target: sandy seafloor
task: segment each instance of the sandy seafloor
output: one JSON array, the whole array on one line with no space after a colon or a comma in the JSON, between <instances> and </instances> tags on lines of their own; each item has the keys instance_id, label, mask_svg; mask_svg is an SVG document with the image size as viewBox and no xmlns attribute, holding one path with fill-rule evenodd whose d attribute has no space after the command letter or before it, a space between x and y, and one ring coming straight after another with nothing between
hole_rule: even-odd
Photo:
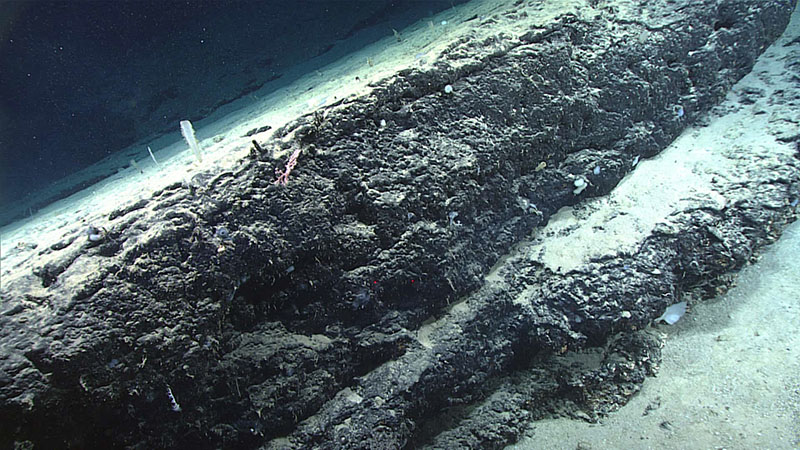
<instances>
[{"instance_id":1,"label":"sandy seafloor","mask_svg":"<svg viewBox=\"0 0 800 450\"><path fill-rule=\"evenodd\" d=\"M800 260L800 223L794 223L785 232L781 239L766 250L758 262L742 270L733 289L716 299L693 306L684 318L672 326L658 325L668 335L662 352L663 360L657 377L646 379L642 390L628 404L597 423L561 418L538 421L530 426L528 436L507 449L774 449L800 449Z\"/></svg>"},{"instance_id":2,"label":"sandy seafloor","mask_svg":"<svg viewBox=\"0 0 800 450\"><path fill-rule=\"evenodd\" d=\"M728 292L712 300L695 303L676 325L657 324L656 329L667 334L658 375L645 381L643 388L628 404L597 423L557 417L532 423L526 437L507 449L773 449L800 449L800 222L791 224L778 241L764 249L759 261L742 269ZM774 136L800 132L800 113L796 103L787 123L770 98L776 95L800 99L800 79L783 71L784 62L800 58L797 44L786 45L800 37L800 12L796 10L784 35L760 57L752 72L735 85L725 102L715 109L705 124L688 128L670 147L626 177L609 197L591 200L583 207L594 212L579 225L589 231L593 215L603 217L602 210L628 203L635 204L629 213L640 216L614 232L636 234L650 214L676 199L684 198L682 192L700 192L709 172L726 170L716 156L730 151L741 152L741 158L758 158L784 147ZM595 244L576 251L575 239L564 237L564 243L553 252L553 265L574 262L599 251L597 247L616 246L626 239L604 240L595 234ZM545 227L557 230L576 223L572 215L561 213ZM759 99L751 105L746 92L759 92ZM580 230L571 233L574 237L586 236ZM698 177L686 176L686 169ZM751 155L745 152L761 147Z\"/></svg>"},{"instance_id":3,"label":"sandy seafloor","mask_svg":"<svg viewBox=\"0 0 800 450\"><path fill-rule=\"evenodd\" d=\"M656 325L667 334L659 376L647 380L641 392L618 411L594 424L560 417L531 423L529 435L511 449L783 449L800 448L800 227L794 223L778 242L766 249L760 261L742 270L734 288L716 300L693 304L685 317L674 326ZM296 84L248 102L247 108L234 111L236 104L195 126L205 152L202 165L196 163L176 133L154 144L160 167L145 159L137 161L141 172L128 164L131 158L141 154L141 148L131 148L100 164L118 166L118 174L0 230L2 249L2 270L30 270L36 256L29 244L52 242L69 230L103 225L105 215L125 204L132 203L169 184L190 178L201 170L223 170L234 166L247 154L252 137L242 137L246 131L269 123L273 130L304 113L350 95L363 95L369 91L369 83L411 66L432 64L436 54L468 28L458 22L474 15L490 15L495 8L507 8L511 1L474 1L442 13L403 32L402 43L392 36L298 80ZM682 195L704 190L704 168L718 164L718 155L738 145L737 152L753 148L769 153L771 145L788 146L775 140L769 98L777 89L800 96L800 84L781 72L785 58L800 58L797 47L783 45L800 34L800 18L796 12L786 34L761 57L753 72L735 87L726 101L701 125L688 128L676 142L655 159L644 161L606 198L592 200L576 209L587 208L601 220L603 208L627 206L636 220L609 227L612 239L595 239L596 247L571 247L569 239L547 248L572 250L543 256L544 262L563 268L604 250L596 248L625 246L622 236L635 237L647 222L656 222L663 206L680 203ZM548 227L556 228L582 221L588 228L593 218L581 219L569 209L553 217ZM578 8L582 2L561 0L543 5L543 21L566 8ZM752 86L764 92L753 105L742 102L742 93ZM795 110L795 124L783 124L797 130L800 112ZM512 22L496 24L513 32ZM270 131L253 137L268 139ZM579 226L573 237L579 239L581 231Z\"/></svg>"}]
</instances>

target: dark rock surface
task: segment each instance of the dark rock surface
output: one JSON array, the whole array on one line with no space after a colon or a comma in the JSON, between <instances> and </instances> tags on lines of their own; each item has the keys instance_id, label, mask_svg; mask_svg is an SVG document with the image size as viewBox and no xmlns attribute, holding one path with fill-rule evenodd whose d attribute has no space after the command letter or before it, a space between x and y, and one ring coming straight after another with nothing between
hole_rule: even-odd
<instances>
[{"instance_id":1,"label":"dark rock surface","mask_svg":"<svg viewBox=\"0 0 800 450\"><path fill-rule=\"evenodd\" d=\"M759 192L758 198L722 209L700 208L685 211L645 240L637 253L592 263L580 271L558 273L520 258L503 256L563 206L608 193L633 166L632 161L656 155L688 125L715 105L785 27L795 1L629 1L622 13L613 3L591 2L596 16L561 15L545 28L533 28L523 35L455 43L434 70L399 72L368 95L298 120L280 130L235 171L196 177L190 187L175 185L113 215L113 223L96 242L74 232L57 243L41 243L39 269L3 280L0 322L0 445L33 444L38 448L398 448L428 445L440 448L496 448L513 441L529 421L555 411L591 419L625 402L657 367L660 340L644 328L687 290L708 296L727 286L730 272L744 265L760 246L775 239L794 212L780 203L799 187L796 163ZM275 172L297 148L300 156L286 186L274 184ZM589 184L576 195L574 180L585 175ZM598 174L586 170L600 163L606 169ZM487 17L474 26L492 27Z\"/></svg>"}]
</instances>

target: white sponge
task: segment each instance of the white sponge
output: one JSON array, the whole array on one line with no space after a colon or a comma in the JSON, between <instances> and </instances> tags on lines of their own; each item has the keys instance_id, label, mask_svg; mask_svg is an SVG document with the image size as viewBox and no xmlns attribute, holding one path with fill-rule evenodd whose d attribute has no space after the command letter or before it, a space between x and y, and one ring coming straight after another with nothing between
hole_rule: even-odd
<instances>
[{"instance_id":1,"label":"white sponge","mask_svg":"<svg viewBox=\"0 0 800 450\"><path fill-rule=\"evenodd\" d=\"M187 143L193 152L198 162L202 162L202 156L201 156L199 144L195 136L195 133L193 128L191 122L187 120L182 120L184 121L180 121L181 131L184 138Z\"/></svg>"},{"instance_id":2,"label":"white sponge","mask_svg":"<svg viewBox=\"0 0 800 450\"><path fill-rule=\"evenodd\" d=\"M667 323L671 325L675 323L686 313L687 307L687 301L683 301L672 305L668 307L662 316L658 317L656 321L662 320Z\"/></svg>"}]
</instances>

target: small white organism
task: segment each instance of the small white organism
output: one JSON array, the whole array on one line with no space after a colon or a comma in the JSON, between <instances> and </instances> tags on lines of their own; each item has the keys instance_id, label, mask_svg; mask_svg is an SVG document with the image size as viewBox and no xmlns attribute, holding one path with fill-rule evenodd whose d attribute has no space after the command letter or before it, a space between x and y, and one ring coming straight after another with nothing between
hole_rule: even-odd
<instances>
[{"instance_id":1,"label":"small white organism","mask_svg":"<svg viewBox=\"0 0 800 450\"><path fill-rule=\"evenodd\" d=\"M575 188L573 191L574 195L578 195L584 190L585 190L588 185L587 181L585 178L581 177L574 180L573 184Z\"/></svg>"},{"instance_id":2,"label":"small white organism","mask_svg":"<svg viewBox=\"0 0 800 450\"><path fill-rule=\"evenodd\" d=\"M670 325L675 324L685 313L687 309L687 301L683 301L672 305L668 307L662 315L655 320L658 321L663 321Z\"/></svg>"}]
</instances>

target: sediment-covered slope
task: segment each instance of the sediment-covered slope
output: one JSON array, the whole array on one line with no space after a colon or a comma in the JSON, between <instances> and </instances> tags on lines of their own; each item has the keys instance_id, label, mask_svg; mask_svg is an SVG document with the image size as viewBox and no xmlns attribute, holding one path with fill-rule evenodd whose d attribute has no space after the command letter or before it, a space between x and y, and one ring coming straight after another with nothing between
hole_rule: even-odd
<instances>
[{"instance_id":1,"label":"sediment-covered slope","mask_svg":"<svg viewBox=\"0 0 800 450\"><path fill-rule=\"evenodd\" d=\"M89 239L83 230L69 232L58 242L41 243L35 267L10 271L3 281L0 326L0 432L5 444L29 442L41 447L232 448L310 448L495 447L514 440L527 421L566 401L584 414L599 414L625 401L658 362L658 338L641 331L670 304L694 296L712 295L730 283L727 274L742 266L795 215L791 201L800 180L795 150L774 154L750 153L748 145L720 155L720 170L686 172L707 181L706 189L675 198L671 209L629 204L637 197L607 197L625 211L654 210L653 217L639 217L637 235L604 245L573 253L557 239L576 227L542 228L588 198L606 196L638 164L658 154L688 126L709 113L786 27L794 1L564 2L564 10L543 24L536 20L540 2L522 2L492 15L471 17L475 38L455 41L430 70L405 70L374 86L370 94L345 100L295 121L254 145L251 156L231 171L201 175L112 213L107 227ZM613 229L617 217L578 209L575 218ZM274 180L293 153L298 159L285 187ZM511 35L497 25L513 20L527 30ZM796 143L797 133L781 138Z\"/></svg>"}]
</instances>

